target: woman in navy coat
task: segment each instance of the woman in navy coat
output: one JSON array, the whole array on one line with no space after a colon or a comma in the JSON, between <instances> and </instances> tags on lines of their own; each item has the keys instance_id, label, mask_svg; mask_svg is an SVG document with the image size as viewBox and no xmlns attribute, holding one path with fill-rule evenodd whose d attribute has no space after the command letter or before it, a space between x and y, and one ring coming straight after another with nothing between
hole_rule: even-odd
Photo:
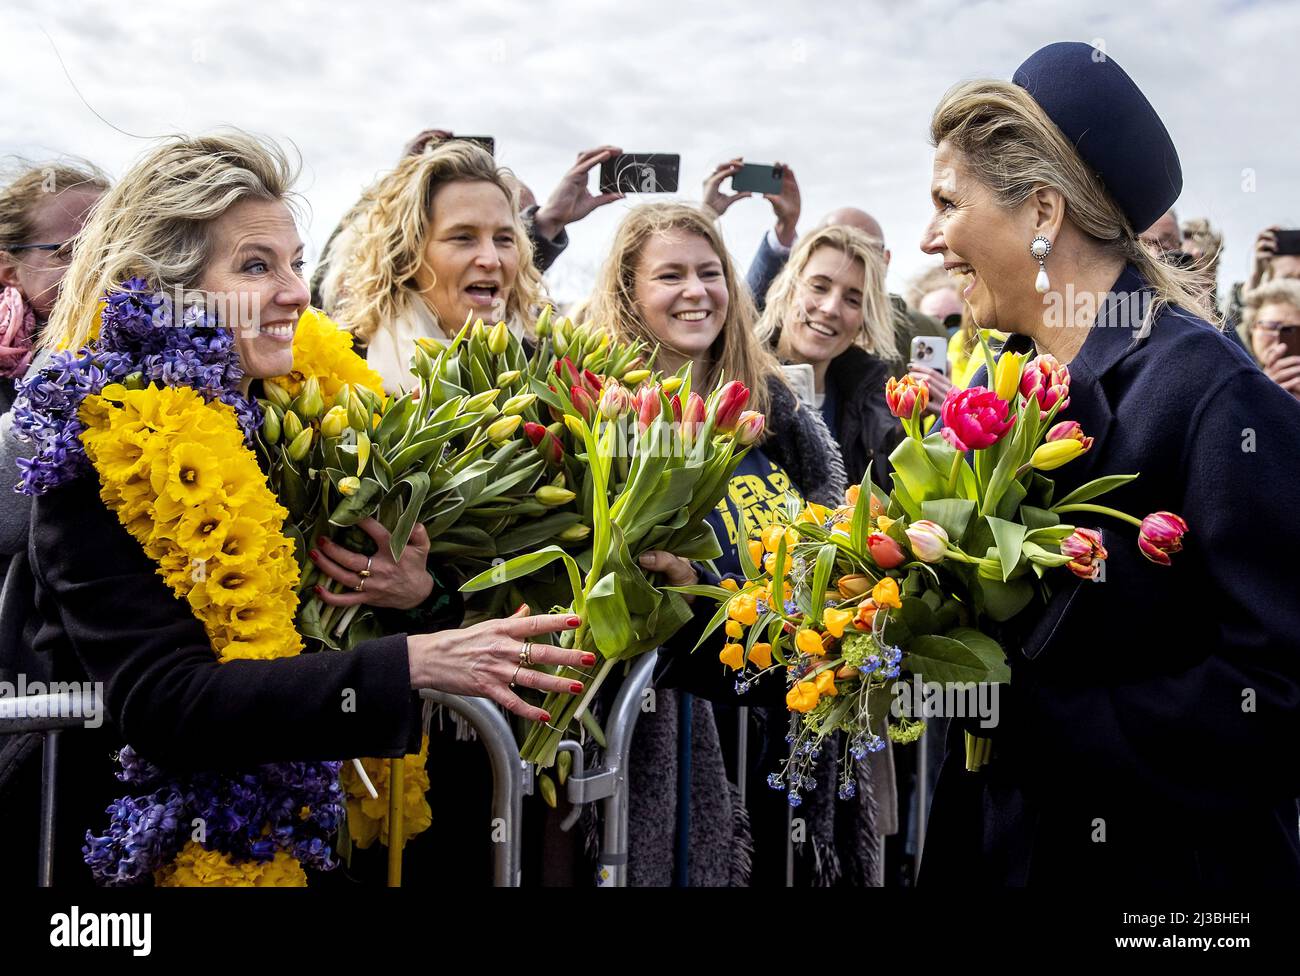
<instances>
[{"instance_id":1,"label":"woman in navy coat","mask_svg":"<svg viewBox=\"0 0 1300 976\"><path fill-rule=\"evenodd\" d=\"M947 93L932 119L934 212L922 249L943 257L980 325L1014 332L1007 349L1051 354L1070 371L1069 403L1057 419L1076 420L1095 442L1089 452L1054 473L1057 497L1101 475L1140 472L1140 477L1104 498L1105 504L1131 513L1176 512L1188 523L1180 552L1144 557L1131 527L1100 515L1078 514L1080 524L1101 529L1108 555L1102 580L1058 582L1050 600L1012 621L1005 640L1013 677L1002 693L991 762L977 773L966 772L959 722L937 785L919 883L929 886L1152 887L1300 886L1296 749L1300 724L1300 596L1283 558L1300 550L1300 516L1293 503L1300 478L1300 405L1263 375L1241 350L1196 314L1187 282L1144 250L1135 237L1175 201L1183 182L1174 146L1150 104L1114 60L1084 44L1053 44L1029 58L1010 84L994 81L963 84Z\"/></svg>"}]
</instances>

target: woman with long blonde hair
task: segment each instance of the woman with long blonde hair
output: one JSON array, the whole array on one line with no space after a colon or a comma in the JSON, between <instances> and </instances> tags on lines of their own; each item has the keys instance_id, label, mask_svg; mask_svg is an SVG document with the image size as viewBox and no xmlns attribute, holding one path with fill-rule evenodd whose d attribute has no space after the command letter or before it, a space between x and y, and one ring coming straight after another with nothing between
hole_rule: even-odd
<instances>
[{"instance_id":1,"label":"woman with long blonde hair","mask_svg":"<svg viewBox=\"0 0 1300 976\"><path fill-rule=\"evenodd\" d=\"M814 403L840 446L850 484L862 482L870 465L875 484L889 486L888 456L902 435L901 426L888 409L883 392L897 356L891 306L885 283L885 265L879 244L859 229L833 224L801 238L768 293L766 308L756 327L759 340L774 349L782 361L811 365L814 379Z\"/></svg>"},{"instance_id":2,"label":"woman with long blonde hair","mask_svg":"<svg viewBox=\"0 0 1300 976\"><path fill-rule=\"evenodd\" d=\"M778 361L754 334L754 305L712 220L696 207L658 202L633 208L621 224L586 311L587 318L623 339L641 339L659 348L655 366L671 373L690 363L693 389L706 392L720 382L738 380L751 389L751 402L768 417L764 436L744 459L710 520L723 551L714 564L723 578L740 576L739 547L768 522L790 494L827 505L841 504L846 483L839 451L817 412L799 401L784 380ZM719 660L722 636L690 653L710 612L700 605L695 626L687 625L661 653L656 712L641 716L634 739L629 874L633 884L785 884L788 808L785 799L764 784L784 755L785 687L778 682L738 694L733 672ZM830 779L800 814L809 820L809 843L796 845L798 881L873 883L878 865L877 844L865 780L857 802L836 805ZM709 570L661 552L641 553L641 564L676 585L714 576ZM745 777L747 800L741 803L723 756L734 755L739 718L751 726L748 766L730 773L733 782ZM678 745L690 740L689 761L678 755ZM737 705L758 705L745 714ZM680 802L671 801L675 782Z\"/></svg>"},{"instance_id":3,"label":"woman with long blonde hair","mask_svg":"<svg viewBox=\"0 0 1300 976\"><path fill-rule=\"evenodd\" d=\"M327 257L331 269L321 288L325 311L351 331L390 393L410 386L409 360L417 338L452 338L469 318L507 322L521 335L542 298L541 276L534 264L528 230L519 214L518 181L482 148L468 141L447 141L418 155L407 156L363 195L334 239Z\"/></svg>"}]
</instances>

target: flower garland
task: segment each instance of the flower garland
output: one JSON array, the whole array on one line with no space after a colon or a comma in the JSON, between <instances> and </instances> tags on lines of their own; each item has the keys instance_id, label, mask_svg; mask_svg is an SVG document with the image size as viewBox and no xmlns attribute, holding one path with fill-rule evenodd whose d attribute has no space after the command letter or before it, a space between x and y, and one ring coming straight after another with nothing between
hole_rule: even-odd
<instances>
[{"instance_id":1,"label":"flower garland","mask_svg":"<svg viewBox=\"0 0 1300 976\"><path fill-rule=\"evenodd\" d=\"M20 463L20 491L36 495L94 471L100 478L102 500L149 555L176 597L184 597L204 628L219 659L292 657L303 649L294 625L298 571L293 545L281 531L286 511L277 503L248 445L260 421L260 409L237 389L242 376L231 332L208 321L202 309L188 309L178 325L167 301L148 294L146 283L134 278L104 298L96 335L82 351L62 351L23 386L15 408L15 431L36 446L32 459ZM151 877L160 885L293 885L305 883L304 864L325 870L336 866L329 840L344 813L338 762L275 763L242 773L198 773L176 778L139 759L128 746L121 754L119 780L151 791L145 797L114 801L107 833L97 837L88 831L83 852L97 882L112 885L140 883Z\"/></svg>"},{"instance_id":2,"label":"flower garland","mask_svg":"<svg viewBox=\"0 0 1300 976\"><path fill-rule=\"evenodd\" d=\"M389 843L389 806L388 795L390 768L389 760L365 758L361 762L378 795L373 798L350 763L342 769L342 783L346 798L349 835L358 848L367 849L377 840L386 847ZM404 756L402 846L431 826L432 812L427 796L430 784L427 768L429 738L425 734L418 754Z\"/></svg>"},{"instance_id":3,"label":"flower garland","mask_svg":"<svg viewBox=\"0 0 1300 976\"><path fill-rule=\"evenodd\" d=\"M274 380L292 396L299 396L309 376L317 378L323 397L333 399L344 385L363 386L378 394L383 394L383 380L353 349L353 337L318 310L309 308L299 320L293 339L293 371Z\"/></svg>"}]
</instances>

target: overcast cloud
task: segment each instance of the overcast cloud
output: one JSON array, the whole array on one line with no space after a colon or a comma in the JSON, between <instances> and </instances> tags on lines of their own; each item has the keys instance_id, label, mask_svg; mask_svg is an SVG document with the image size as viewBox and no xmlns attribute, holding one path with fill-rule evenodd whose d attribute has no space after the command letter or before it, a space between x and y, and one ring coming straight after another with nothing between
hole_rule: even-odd
<instances>
[{"instance_id":1,"label":"overcast cloud","mask_svg":"<svg viewBox=\"0 0 1300 976\"><path fill-rule=\"evenodd\" d=\"M81 154L117 176L147 144L113 129L147 137L232 124L296 144L305 162L301 188L310 204L309 255L313 257L342 213L418 129L432 126L497 137L497 155L543 198L581 149L609 142L627 150L681 153L683 197L698 199L703 176L719 161L740 153L752 162L788 161L801 180L805 228L835 205L861 205L879 218L893 253L889 285L896 290L931 261L916 246L929 213L927 118L943 91L956 81L985 76L1005 78L1034 49L1058 39L1099 43L1131 74L1161 113L1180 153L1186 182L1179 217L1207 216L1226 232L1225 279L1244 278L1254 235L1269 223L1300 227L1295 67L1300 5L1269 2L1097 2L1067 6L1043 1L795 4L731 0L627 3L484 0L427 3L189 2L7 2L0 23L5 110L0 120L0 151L40 159L63 153ZM568 300L585 293L626 202L604 208L569 229L573 244L548 277L555 297ZM726 240L743 267L772 216L766 201L749 199L723 217Z\"/></svg>"}]
</instances>

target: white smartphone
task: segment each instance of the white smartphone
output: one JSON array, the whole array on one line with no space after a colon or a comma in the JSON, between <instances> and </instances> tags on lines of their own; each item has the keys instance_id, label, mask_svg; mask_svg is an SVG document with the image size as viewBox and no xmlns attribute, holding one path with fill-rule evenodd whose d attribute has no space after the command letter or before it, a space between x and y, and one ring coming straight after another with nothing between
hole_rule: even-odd
<instances>
[{"instance_id":1,"label":"white smartphone","mask_svg":"<svg viewBox=\"0 0 1300 976\"><path fill-rule=\"evenodd\" d=\"M916 336L911 340L910 359L911 364L924 366L946 375L948 367L947 352L949 338L940 336Z\"/></svg>"},{"instance_id":2,"label":"white smartphone","mask_svg":"<svg viewBox=\"0 0 1300 976\"><path fill-rule=\"evenodd\" d=\"M815 380L812 366L808 364L790 364L782 366L787 381L801 401L811 406L815 405Z\"/></svg>"}]
</instances>

